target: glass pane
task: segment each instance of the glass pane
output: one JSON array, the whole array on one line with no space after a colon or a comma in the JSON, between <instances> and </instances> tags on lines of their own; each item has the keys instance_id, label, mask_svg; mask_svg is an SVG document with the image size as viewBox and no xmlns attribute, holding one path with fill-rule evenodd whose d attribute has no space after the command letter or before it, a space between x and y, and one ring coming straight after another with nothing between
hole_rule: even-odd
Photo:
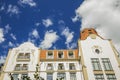
<instances>
[{"instance_id":1,"label":"glass pane","mask_svg":"<svg viewBox=\"0 0 120 80\"><path fill-rule=\"evenodd\" d=\"M23 80L27 80L28 74L22 74L22 78Z\"/></svg>"},{"instance_id":2,"label":"glass pane","mask_svg":"<svg viewBox=\"0 0 120 80\"><path fill-rule=\"evenodd\" d=\"M18 74L14 74L12 75L14 79L14 80L18 80Z\"/></svg>"},{"instance_id":3,"label":"glass pane","mask_svg":"<svg viewBox=\"0 0 120 80\"><path fill-rule=\"evenodd\" d=\"M101 70L101 68L99 60L100 59L94 58L91 59L92 61L93 70Z\"/></svg>"},{"instance_id":4,"label":"glass pane","mask_svg":"<svg viewBox=\"0 0 120 80\"><path fill-rule=\"evenodd\" d=\"M111 63L110 62L109 58L102 58L102 60L104 67L105 70L113 70L112 67Z\"/></svg>"},{"instance_id":5,"label":"glass pane","mask_svg":"<svg viewBox=\"0 0 120 80\"><path fill-rule=\"evenodd\" d=\"M48 73L47 76L47 80L53 80L53 74L52 73Z\"/></svg>"},{"instance_id":6,"label":"glass pane","mask_svg":"<svg viewBox=\"0 0 120 80\"><path fill-rule=\"evenodd\" d=\"M104 80L104 78L103 74L95 74L95 80Z\"/></svg>"},{"instance_id":7,"label":"glass pane","mask_svg":"<svg viewBox=\"0 0 120 80\"><path fill-rule=\"evenodd\" d=\"M69 57L72 58L74 57L73 52L74 51L69 51Z\"/></svg>"},{"instance_id":8,"label":"glass pane","mask_svg":"<svg viewBox=\"0 0 120 80\"><path fill-rule=\"evenodd\" d=\"M64 52L60 51L58 53L58 58L63 58L63 53Z\"/></svg>"},{"instance_id":9,"label":"glass pane","mask_svg":"<svg viewBox=\"0 0 120 80\"><path fill-rule=\"evenodd\" d=\"M48 64L47 68L48 70L52 70L53 68L52 64Z\"/></svg>"},{"instance_id":10,"label":"glass pane","mask_svg":"<svg viewBox=\"0 0 120 80\"><path fill-rule=\"evenodd\" d=\"M74 73L70 73L70 80L76 80L76 74Z\"/></svg>"},{"instance_id":11,"label":"glass pane","mask_svg":"<svg viewBox=\"0 0 120 80\"><path fill-rule=\"evenodd\" d=\"M54 52L50 51L48 53L48 58L53 58L53 53Z\"/></svg>"},{"instance_id":12,"label":"glass pane","mask_svg":"<svg viewBox=\"0 0 120 80\"><path fill-rule=\"evenodd\" d=\"M65 73L58 73L57 75L57 79L60 80L66 80L66 76Z\"/></svg>"},{"instance_id":13,"label":"glass pane","mask_svg":"<svg viewBox=\"0 0 120 80\"><path fill-rule=\"evenodd\" d=\"M70 71L71 70L75 70L75 66L74 63L70 63L69 66Z\"/></svg>"},{"instance_id":14,"label":"glass pane","mask_svg":"<svg viewBox=\"0 0 120 80\"><path fill-rule=\"evenodd\" d=\"M115 74L107 74L107 79L110 80L117 80L115 76Z\"/></svg>"},{"instance_id":15,"label":"glass pane","mask_svg":"<svg viewBox=\"0 0 120 80\"><path fill-rule=\"evenodd\" d=\"M63 70L64 69L64 65L63 64L59 64L58 67L59 70Z\"/></svg>"}]
</instances>

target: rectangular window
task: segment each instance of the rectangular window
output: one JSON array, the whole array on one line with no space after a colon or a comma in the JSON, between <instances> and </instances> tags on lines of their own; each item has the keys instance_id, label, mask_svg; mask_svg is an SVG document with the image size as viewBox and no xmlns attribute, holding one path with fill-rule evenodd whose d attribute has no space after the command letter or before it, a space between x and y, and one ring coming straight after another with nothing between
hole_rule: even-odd
<instances>
[{"instance_id":1,"label":"rectangular window","mask_svg":"<svg viewBox=\"0 0 120 80\"><path fill-rule=\"evenodd\" d=\"M64 70L64 66L61 62L59 65L58 63L58 70Z\"/></svg>"},{"instance_id":2,"label":"rectangular window","mask_svg":"<svg viewBox=\"0 0 120 80\"><path fill-rule=\"evenodd\" d=\"M76 73L70 73L70 80L77 80L76 77Z\"/></svg>"},{"instance_id":3,"label":"rectangular window","mask_svg":"<svg viewBox=\"0 0 120 80\"><path fill-rule=\"evenodd\" d=\"M18 78L18 74L14 74L12 75L14 80L20 80Z\"/></svg>"},{"instance_id":4,"label":"rectangular window","mask_svg":"<svg viewBox=\"0 0 120 80\"><path fill-rule=\"evenodd\" d=\"M63 58L63 51L59 51L58 54L58 58Z\"/></svg>"},{"instance_id":5,"label":"rectangular window","mask_svg":"<svg viewBox=\"0 0 120 80\"><path fill-rule=\"evenodd\" d=\"M75 70L75 66L74 63L70 63L69 66L69 70Z\"/></svg>"},{"instance_id":6,"label":"rectangular window","mask_svg":"<svg viewBox=\"0 0 120 80\"><path fill-rule=\"evenodd\" d=\"M18 55L18 59L24 59L24 53L19 53Z\"/></svg>"},{"instance_id":7,"label":"rectangular window","mask_svg":"<svg viewBox=\"0 0 120 80\"><path fill-rule=\"evenodd\" d=\"M47 73L47 80L53 80L53 74L51 73Z\"/></svg>"},{"instance_id":8,"label":"rectangular window","mask_svg":"<svg viewBox=\"0 0 120 80\"><path fill-rule=\"evenodd\" d=\"M23 69L24 70L28 70L28 64L23 64L22 70Z\"/></svg>"},{"instance_id":9,"label":"rectangular window","mask_svg":"<svg viewBox=\"0 0 120 80\"><path fill-rule=\"evenodd\" d=\"M70 51L68 52L69 58L73 58L74 56L73 51Z\"/></svg>"},{"instance_id":10,"label":"rectangular window","mask_svg":"<svg viewBox=\"0 0 120 80\"><path fill-rule=\"evenodd\" d=\"M103 74L95 74L95 80L105 80Z\"/></svg>"},{"instance_id":11,"label":"rectangular window","mask_svg":"<svg viewBox=\"0 0 120 80\"><path fill-rule=\"evenodd\" d=\"M57 79L55 80L66 80L66 76L65 73L58 73L57 75Z\"/></svg>"},{"instance_id":12,"label":"rectangular window","mask_svg":"<svg viewBox=\"0 0 120 80\"><path fill-rule=\"evenodd\" d=\"M20 71L21 69L21 64L16 64L15 69L15 71Z\"/></svg>"},{"instance_id":13,"label":"rectangular window","mask_svg":"<svg viewBox=\"0 0 120 80\"><path fill-rule=\"evenodd\" d=\"M25 55L25 59L30 59L30 53L26 53Z\"/></svg>"},{"instance_id":14,"label":"rectangular window","mask_svg":"<svg viewBox=\"0 0 120 80\"><path fill-rule=\"evenodd\" d=\"M100 63L98 58L92 58L91 60L92 62L93 70L102 70L101 67Z\"/></svg>"},{"instance_id":15,"label":"rectangular window","mask_svg":"<svg viewBox=\"0 0 120 80\"><path fill-rule=\"evenodd\" d=\"M109 58L102 58L102 62L104 66L104 69L107 70L113 70L112 66L110 62Z\"/></svg>"},{"instance_id":16,"label":"rectangular window","mask_svg":"<svg viewBox=\"0 0 120 80\"><path fill-rule=\"evenodd\" d=\"M107 74L106 77L107 75L107 80L117 80L115 74Z\"/></svg>"},{"instance_id":17,"label":"rectangular window","mask_svg":"<svg viewBox=\"0 0 120 80\"><path fill-rule=\"evenodd\" d=\"M47 58L53 58L53 52L52 51L48 51L48 55Z\"/></svg>"},{"instance_id":18,"label":"rectangular window","mask_svg":"<svg viewBox=\"0 0 120 80\"><path fill-rule=\"evenodd\" d=\"M28 76L28 74L24 73L26 74L22 74L21 76L22 80L28 80L26 79Z\"/></svg>"},{"instance_id":19,"label":"rectangular window","mask_svg":"<svg viewBox=\"0 0 120 80\"><path fill-rule=\"evenodd\" d=\"M52 64L48 64L47 66L47 70L53 70L53 65Z\"/></svg>"}]
</instances>

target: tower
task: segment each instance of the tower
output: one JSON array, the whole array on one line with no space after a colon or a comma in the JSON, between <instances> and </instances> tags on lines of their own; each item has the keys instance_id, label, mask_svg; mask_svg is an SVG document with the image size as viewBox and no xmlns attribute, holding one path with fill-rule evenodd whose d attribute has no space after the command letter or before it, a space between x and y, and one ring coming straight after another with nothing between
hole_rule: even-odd
<instances>
[{"instance_id":1,"label":"tower","mask_svg":"<svg viewBox=\"0 0 120 80\"><path fill-rule=\"evenodd\" d=\"M82 69L84 77L84 80L119 80L120 78L120 61L118 57L118 53L114 47L111 40L104 39L100 36L98 34L95 30L96 29L90 28L85 28L87 29L83 29L81 32L80 40L78 40L79 50L79 56L81 56L81 60L80 61L82 65Z\"/></svg>"}]
</instances>

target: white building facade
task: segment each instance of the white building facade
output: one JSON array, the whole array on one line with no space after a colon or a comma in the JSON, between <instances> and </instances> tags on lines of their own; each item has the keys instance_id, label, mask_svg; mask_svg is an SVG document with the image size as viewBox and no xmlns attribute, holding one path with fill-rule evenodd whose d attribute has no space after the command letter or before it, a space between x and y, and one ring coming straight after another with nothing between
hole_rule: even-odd
<instances>
[{"instance_id":1,"label":"white building facade","mask_svg":"<svg viewBox=\"0 0 120 80\"><path fill-rule=\"evenodd\" d=\"M32 44L28 42L21 44L19 47L15 48L9 50L7 58L3 68L3 73L1 74L1 78L0 80L12 80L10 79L11 75L13 75L11 76L15 79L13 80L18 80L18 79L22 80L23 75L24 76L28 76L33 80L35 71L36 69L36 64L38 64L39 59L38 55L39 57L39 51L37 47L36 47Z\"/></svg>"},{"instance_id":2,"label":"white building facade","mask_svg":"<svg viewBox=\"0 0 120 80\"><path fill-rule=\"evenodd\" d=\"M94 29L90 28L91 29L84 29L81 33L81 37L79 41L78 40L79 50L80 51L79 54L81 57L81 63L83 67L83 71L84 79L87 80L120 80L120 61L118 53L114 47L111 41L112 40L108 40L101 38L103 37L100 37Z\"/></svg>"},{"instance_id":3,"label":"white building facade","mask_svg":"<svg viewBox=\"0 0 120 80\"><path fill-rule=\"evenodd\" d=\"M8 55L0 76L0 80L11 80L11 77L15 79L13 80L23 80L24 75L29 77L29 80L120 80L120 62L119 55L117 51L114 47L111 40L108 40L104 39L100 36L97 33L93 28L87 28L82 31L81 30L80 38L78 41L78 48L73 50L43 50L36 47L31 43L30 42L26 42L20 45L19 47L15 48L9 50ZM35 76L35 74L39 74L37 75L41 78L40 79L36 79Z\"/></svg>"}]
</instances>

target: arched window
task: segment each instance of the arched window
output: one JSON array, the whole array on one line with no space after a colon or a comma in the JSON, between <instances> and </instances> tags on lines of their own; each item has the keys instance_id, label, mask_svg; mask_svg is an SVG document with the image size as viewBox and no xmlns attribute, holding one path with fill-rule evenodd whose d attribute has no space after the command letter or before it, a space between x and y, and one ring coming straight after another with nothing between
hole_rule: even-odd
<instances>
[{"instance_id":1,"label":"arched window","mask_svg":"<svg viewBox=\"0 0 120 80\"><path fill-rule=\"evenodd\" d=\"M48 53L47 58L51 58L49 59L53 58L53 52L52 51L48 51Z\"/></svg>"},{"instance_id":2,"label":"arched window","mask_svg":"<svg viewBox=\"0 0 120 80\"><path fill-rule=\"evenodd\" d=\"M73 58L74 56L73 51L70 51L68 52L69 58Z\"/></svg>"},{"instance_id":3,"label":"arched window","mask_svg":"<svg viewBox=\"0 0 120 80\"><path fill-rule=\"evenodd\" d=\"M64 56L63 55L63 51L59 51L58 54L58 58L63 58Z\"/></svg>"}]
</instances>

